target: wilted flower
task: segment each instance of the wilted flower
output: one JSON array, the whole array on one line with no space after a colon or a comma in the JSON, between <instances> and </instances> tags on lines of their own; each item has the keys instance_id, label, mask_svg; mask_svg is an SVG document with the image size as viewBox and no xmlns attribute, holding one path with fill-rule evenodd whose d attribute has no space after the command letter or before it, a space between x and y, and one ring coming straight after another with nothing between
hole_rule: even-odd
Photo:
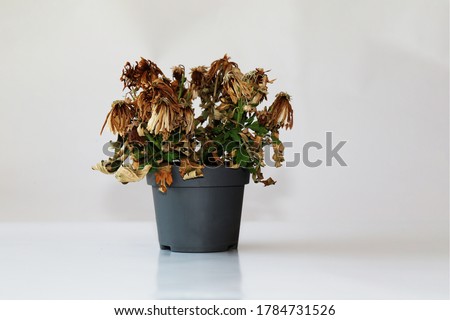
<instances>
[{"instance_id":1,"label":"wilted flower","mask_svg":"<svg viewBox=\"0 0 450 320\"><path fill-rule=\"evenodd\" d=\"M168 139L169 135L173 130L176 126L180 116L178 115L181 110L178 105L170 103L170 101L166 98L161 97L153 106L152 114L148 122L147 126L147 130L151 133L157 135L162 133L164 140Z\"/></svg>"},{"instance_id":2,"label":"wilted flower","mask_svg":"<svg viewBox=\"0 0 450 320\"><path fill-rule=\"evenodd\" d=\"M131 89L136 88L147 88L150 84L161 76L164 76L162 72L156 64L149 60L141 58L141 60L134 66L127 62L123 69L121 78L120 79L124 84L124 89L127 88Z\"/></svg>"},{"instance_id":3,"label":"wilted flower","mask_svg":"<svg viewBox=\"0 0 450 320\"><path fill-rule=\"evenodd\" d=\"M207 67L203 66L198 66L200 67L192 68L191 71L191 78L190 87L189 89L192 93L192 98L194 99L198 97L198 91L202 89L204 87L205 83L205 78L207 71Z\"/></svg>"},{"instance_id":4,"label":"wilted flower","mask_svg":"<svg viewBox=\"0 0 450 320\"><path fill-rule=\"evenodd\" d=\"M172 87L162 80L157 80L152 83L151 90L153 97L151 104L152 110L151 116L147 124L147 130L151 133L156 135L159 134L163 134L164 139L167 139L170 133L181 123L182 111Z\"/></svg>"},{"instance_id":5,"label":"wilted flower","mask_svg":"<svg viewBox=\"0 0 450 320\"><path fill-rule=\"evenodd\" d=\"M135 115L135 111L134 107L130 101L126 99L127 100L117 100L112 103L111 109L106 118L100 133L101 135L107 123L109 126L112 133L115 134L119 133L120 135L124 136L129 124L133 119Z\"/></svg>"},{"instance_id":6,"label":"wilted flower","mask_svg":"<svg viewBox=\"0 0 450 320\"><path fill-rule=\"evenodd\" d=\"M282 127L287 129L291 129L293 125L293 111L292 107L290 103L290 97L287 93L281 92L276 95L276 99L270 107L268 111L268 118L267 127L271 129Z\"/></svg>"},{"instance_id":7,"label":"wilted flower","mask_svg":"<svg viewBox=\"0 0 450 320\"><path fill-rule=\"evenodd\" d=\"M185 128L185 132L188 133L193 133L195 128L194 127L194 112L192 108L188 106L184 106L182 109L183 113L182 120L182 128Z\"/></svg>"},{"instance_id":8,"label":"wilted flower","mask_svg":"<svg viewBox=\"0 0 450 320\"><path fill-rule=\"evenodd\" d=\"M152 103L153 97L151 93L147 90L140 92L135 101L138 117L143 121L148 121L150 118L152 111Z\"/></svg>"},{"instance_id":9,"label":"wilted flower","mask_svg":"<svg viewBox=\"0 0 450 320\"><path fill-rule=\"evenodd\" d=\"M180 65L172 68L173 81L170 82L170 85L174 91L178 94L179 98L181 98L185 92L186 90L184 86L185 78L185 71L184 66Z\"/></svg>"},{"instance_id":10,"label":"wilted flower","mask_svg":"<svg viewBox=\"0 0 450 320\"><path fill-rule=\"evenodd\" d=\"M206 81L213 83L215 83L215 80L222 75L222 77L227 73L233 69L234 67L238 67L238 64L229 60L230 58L226 53L223 58L213 61L206 75Z\"/></svg>"},{"instance_id":11,"label":"wilted flower","mask_svg":"<svg viewBox=\"0 0 450 320\"><path fill-rule=\"evenodd\" d=\"M224 94L228 95L235 105L242 97L248 98L250 95L250 88L249 84L243 81L243 75L238 67L233 67L224 74L223 81L223 90Z\"/></svg>"},{"instance_id":12,"label":"wilted flower","mask_svg":"<svg viewBox=\"0 0 450 320\"><path fill-rule=\"evenodd\" d=\"M179 84L180 83L181 83L183 78L185 74L185 69L183 65L177 65L179 66L174 66L172 69L173 78L177 80Z\"/></svg>"},{"instance_id":13,"label":"wilted flower","mask_svg":"<svg viewBox=\"0 0 450 320\"><path fill-rule=\"evenodd\" d=\"M260 104L262 100L266 100L268 92L267 84L271 83L275 80L269 80L265 70L261 68L256 68L256 69L244 75L244 81L248 82L252 88L252 96L249 104L256 105Z\"/></svg>"}]
</instances>

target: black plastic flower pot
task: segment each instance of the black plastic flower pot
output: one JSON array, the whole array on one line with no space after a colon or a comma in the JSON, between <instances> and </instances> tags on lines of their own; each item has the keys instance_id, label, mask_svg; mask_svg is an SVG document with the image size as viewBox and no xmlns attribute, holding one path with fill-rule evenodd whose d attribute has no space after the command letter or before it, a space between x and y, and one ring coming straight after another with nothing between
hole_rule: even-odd
<instances>
[{"instance_id":1,"label":"black plastic flower pot","mask_svg":"<svg viewBox=\"0 0 450 320\"><path fill-rule=\"evenodd\" d=\"M249 171L242 169L233 169L222 167L203 169L204 177L188 180L183 180L178 172L178 167L173 165L172 170L173 182L165 194L159 191L153 174L147 175L147 183L152 186L153 195L159 242L161 249L177 252L216 252L237 249L239 236L242 207L245 184L249 183Z\"/></svg>"}]
</instances>

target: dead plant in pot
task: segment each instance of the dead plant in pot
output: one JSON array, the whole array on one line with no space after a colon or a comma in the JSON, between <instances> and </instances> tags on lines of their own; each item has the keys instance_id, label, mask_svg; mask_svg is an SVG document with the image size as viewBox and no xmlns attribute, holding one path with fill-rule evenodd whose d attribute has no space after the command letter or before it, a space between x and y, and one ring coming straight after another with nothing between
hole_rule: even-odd
<instances>
[{"instance_id":1,"label":"dead plant in pot","mask_svg":"<svg viewBox=\"0 0 450 320\"><path fill-rule=\"evenodd\" d=\"M126 62L120 78L126 91L124 99L113 102L102 129L108 126L112 133L117 135L117 141L110 141L114 156L95 165L93 169L109 174L114 174L117 180L125 184L147 178L148 183L152 185L160 248L183 252L203 252L222 251L237 247L239 233L244 187L248 182L251 173L254 182L261 183L265 186L276 184L272 178L265 179L261 171L264 166L264 151L266 146L272 146L275 166L279 167L283 161L283 145L279 138L279 129L291 129L293 124L293 113L289 95L281 91L270 105L261 107L268 94L268 85L272 83L264 69L258 68L244 74L226 54L223 58L213 61L210 66L193 67L188 75L183 65L173 67L172 75L169 79L154 62L143 58L134 64ZM194 114L194 103L198 103L199 115Z\"/></svg>"}]
</instances>

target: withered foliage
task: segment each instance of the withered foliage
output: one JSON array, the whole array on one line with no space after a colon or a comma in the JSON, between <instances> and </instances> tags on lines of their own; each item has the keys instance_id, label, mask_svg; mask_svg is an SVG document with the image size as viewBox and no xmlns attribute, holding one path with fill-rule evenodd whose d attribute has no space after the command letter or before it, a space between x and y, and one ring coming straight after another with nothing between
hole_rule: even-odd
<instances>
[{"instance_id":1,"label":"withered foliage","mask_svg":"<svg viewBox=\"0 0 450 320\"><path fill-rule=\"evenodd\" d=\"M156 183L160 185L159 190L164 193L167 191L167 187L171 185L173 181L173 179L171 171L171 165L165 165L165 166L158 168L156 172L155 173L155 179Z\"/></svg>"},{"instance_id":2,"label":"withered foliage","mask_svg":"<svg viewBox=\"0 0 450 320\"><path fill-rule=\"evenodd\" d=\"M120 79L127 90L125 99L114 101L102 127L102 133L107 123L112 133L117 134L117 141L110 143L114 153L112 157L97 164L92 168L107 174L113 174L122 183L138 181L150 172L154 172L156 181L160 186L159 190L164 193L173 182L171 166L178 165L181 177L186 180L202 177L202 169L206 166L226 166L232 168L244 168L250 171L255 182L260 182L266 186L276 184L272 178L265 179L260 169L266 165L264 161L264 146L272 146L274 166L279 167L284 160L284 147L279 138L279 129L291 129L293 125L293 111L288 94L283 92L277 94L275 99L270 106L259 107L268 97L268 85L272 83L264 69L258 68L244 74L237 64L226 55L222 58L214 61L208 66L199 66L191 69L188 80L184 65L179 65L172 68L172 78L167 78L155 63L143 58L133 64L126 62ZM193 103L198 98L201 114L195 117Z\"/></svg>"}]
</instances>

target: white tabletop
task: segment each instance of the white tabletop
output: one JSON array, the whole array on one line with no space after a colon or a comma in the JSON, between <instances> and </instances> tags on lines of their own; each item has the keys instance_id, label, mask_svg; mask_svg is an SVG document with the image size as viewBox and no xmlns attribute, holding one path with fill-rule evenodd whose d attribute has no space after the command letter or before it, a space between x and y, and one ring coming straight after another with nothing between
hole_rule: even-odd
<instances>
[{"instance_id":1,"label":"white tabletop","mask_svg":"<svg viewBox=\"0 0 450 320\"><path fill-rule=\"evenodd\" d=\"M311 228L306 224L295 224L283 222L246 222L242 223L239 249L231 252L200 254L173 253L160 250L157 242L156 225L152 222L88 223L0 223L0 299L432 299L448 298L448 247L444 238L422 237L416 234L399 235L395 230L381 234L348 226Z\"/></svg>"}]
</instances>

